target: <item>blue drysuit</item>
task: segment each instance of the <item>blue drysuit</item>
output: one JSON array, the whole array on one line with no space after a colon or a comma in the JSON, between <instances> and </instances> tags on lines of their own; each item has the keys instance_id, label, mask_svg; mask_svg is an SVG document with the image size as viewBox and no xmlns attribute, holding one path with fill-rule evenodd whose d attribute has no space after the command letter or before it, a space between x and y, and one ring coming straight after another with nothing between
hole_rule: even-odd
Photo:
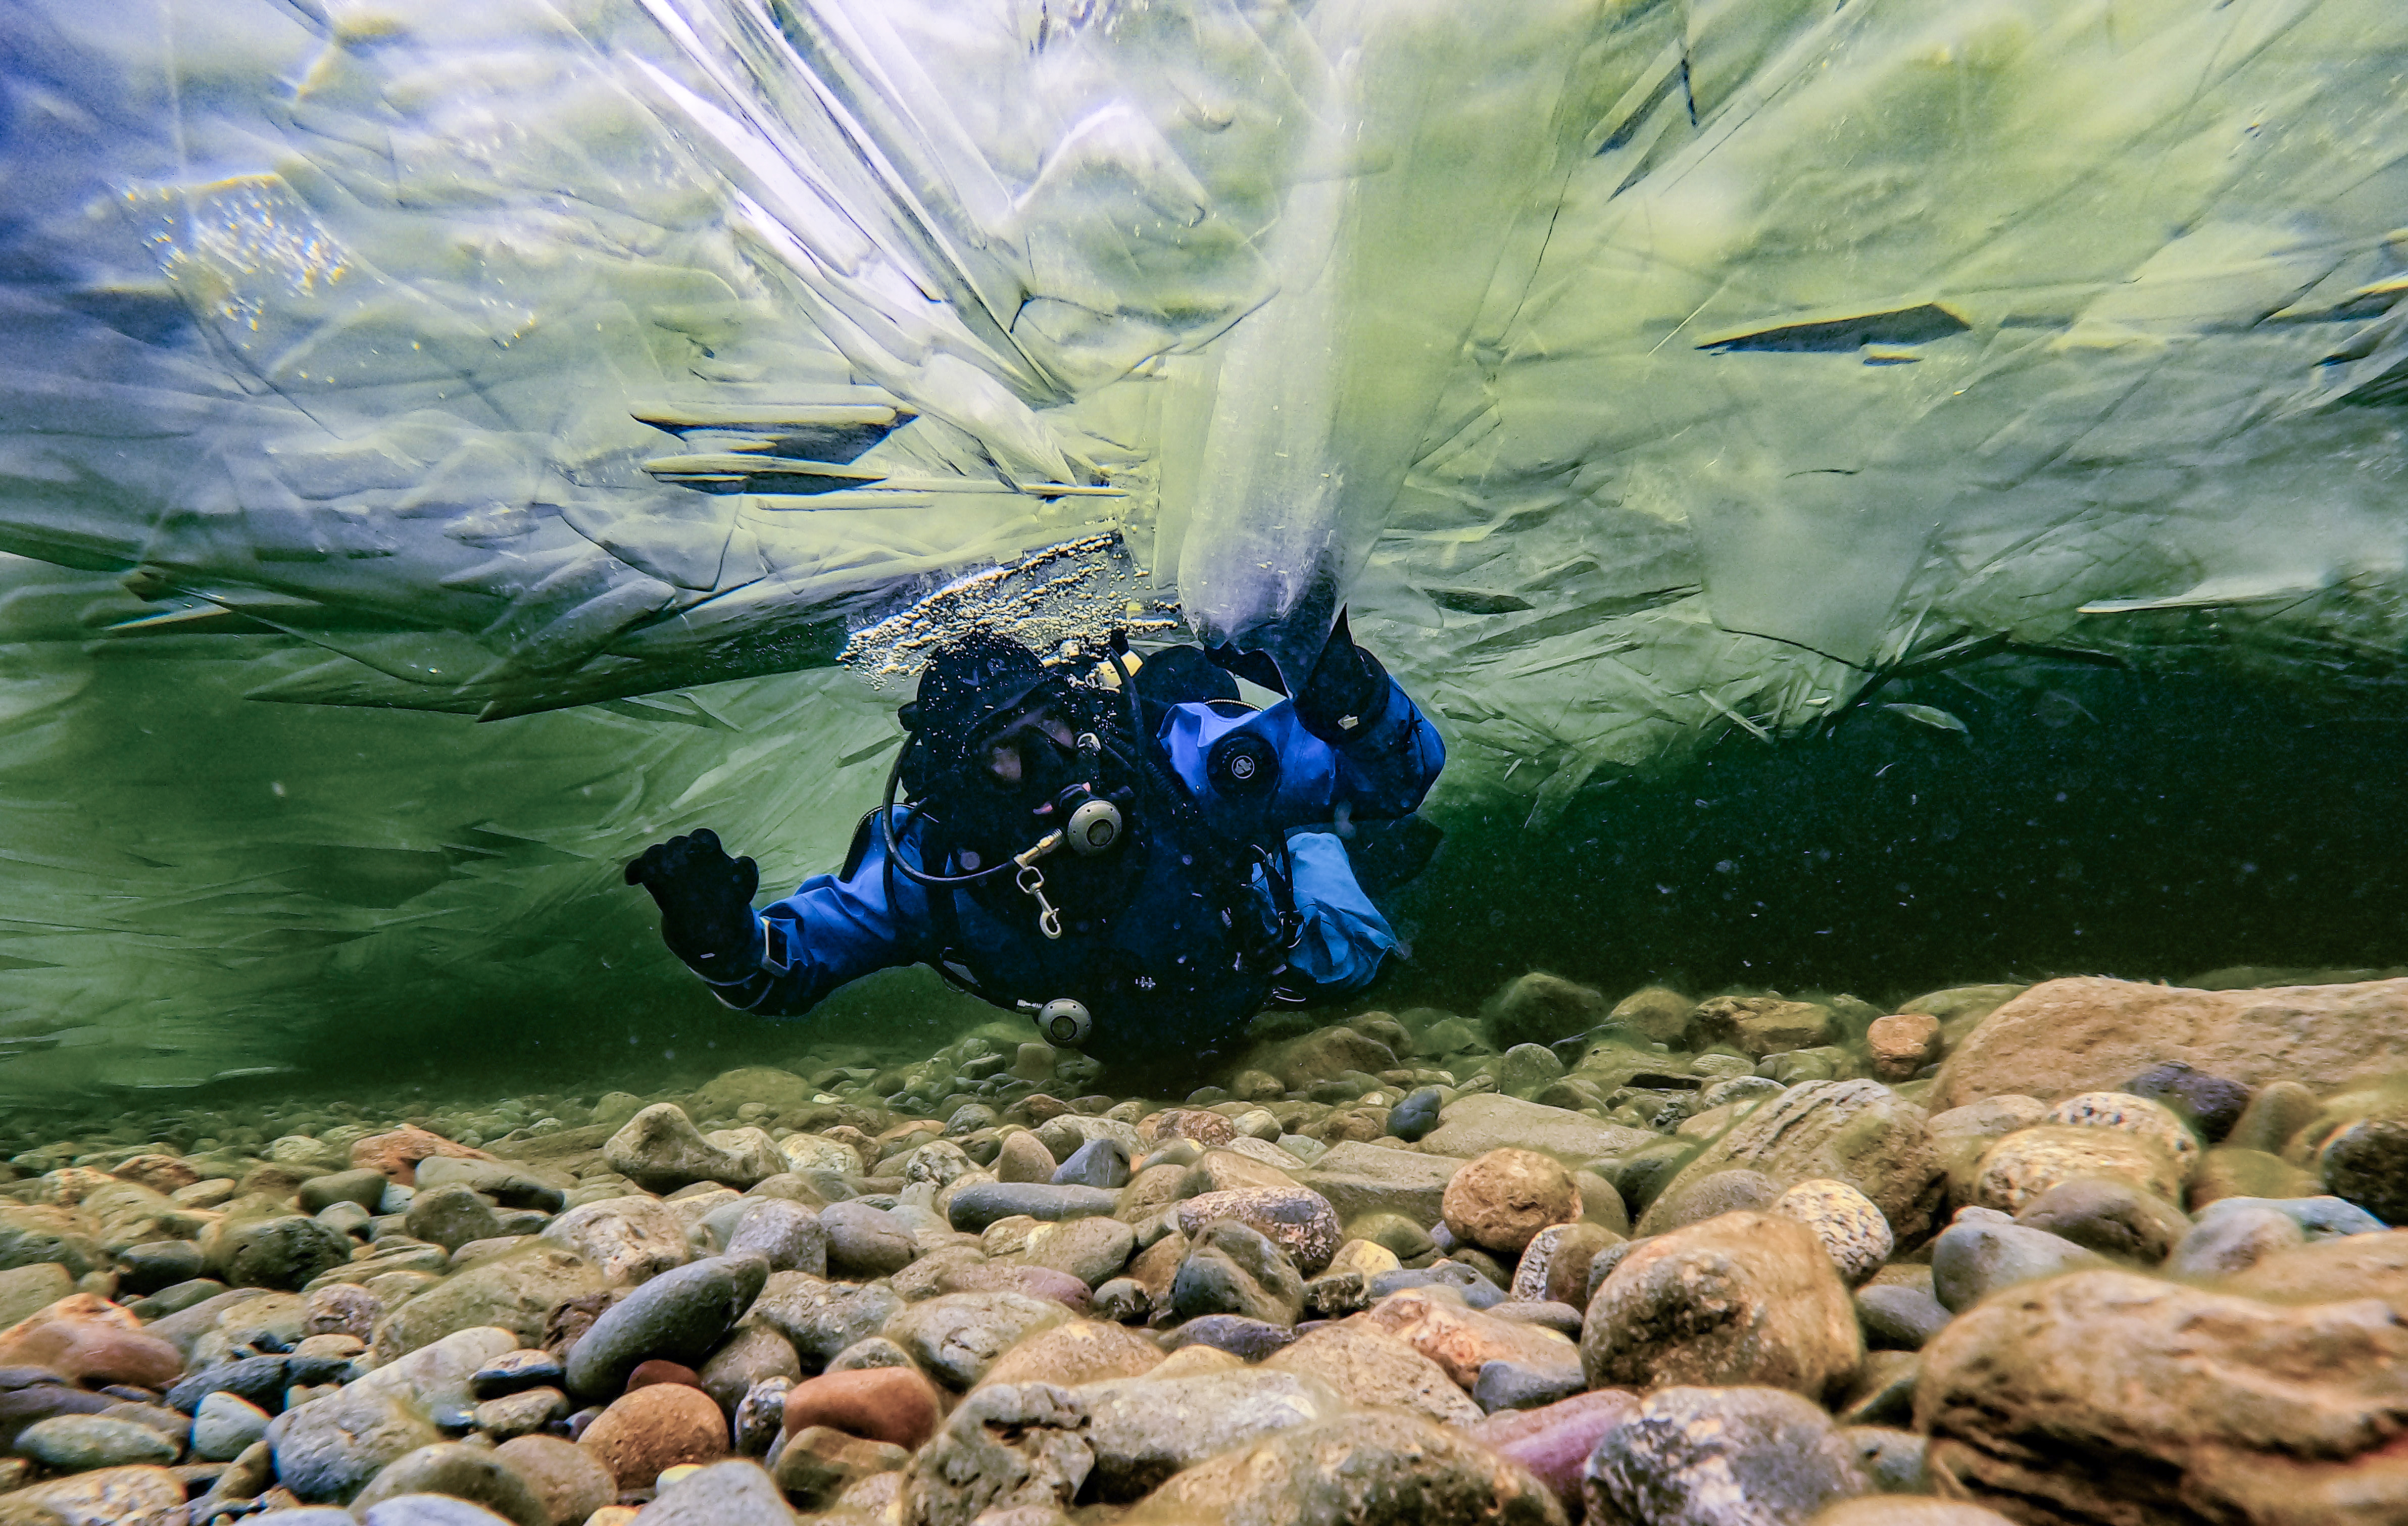
<instances>
[{"instance_id":1,"label":"blue drysuit","mask_svg":"<svg viewBox=\"0 0 2408 1526\"><path fill-rule=\"evenodd\" d=\"M1369 984L1398 937L1359 886L1340 839L1310 824L1402 817L1416 809L1444 763L1437 730L1394 683L1387 712L1368 734L1335 747L1309 732L1288 700L1259 711L1226 702L1181 703L1163 712L1156 734L1161 756L1197 809L1184 816L1140 796L1111 897L1078 898L1080 867L1066 851L1038 861L1064 917L1063 936L1050 941L1038 929L1038 905L1005 874L976 891L924 886L890 866L880 812L867 817L840 872L816 875L759 914L754 951L743 976L709 982L727 1006L770 1015L802 1015L838 986L885 967L923 962L999 1005L1028 1011L1056 997L1081 1000L1096 1018L1088 1051L1107 1060L1206 1054L1237 1037L1275 989L1332 995ZM913 866L934 873L964 873L924 811L894 807L898 848ZM1291 946L1264 957L1265 930L1278 926L1282 899L1262 865L1232 864L1232 851L1267 850L1293 885ZM943 864L926 863L932 842Z\"/></svg>"}]
</instances>

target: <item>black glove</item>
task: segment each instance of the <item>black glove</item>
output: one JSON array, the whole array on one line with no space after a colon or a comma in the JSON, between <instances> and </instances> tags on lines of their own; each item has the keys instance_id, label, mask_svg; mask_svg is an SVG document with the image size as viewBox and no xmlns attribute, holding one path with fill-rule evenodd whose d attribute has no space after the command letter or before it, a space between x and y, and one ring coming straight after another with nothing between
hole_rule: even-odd
<instances>
[{"instance_id":1,"label":"black glove","mask_svg":"<svg viewBox=\"0 0 2408 1526\"><path fill-rule=\"evenodd\" d=\"M626 884L642 886L654 898L662 914L662 935L672 952L710 978L738 979L749 972L740 967L753 949L756 931L752 899L759 885L758 866L751 857L729 858L713 831L704 828L652 846L624 868Z\"/></svg>"},{"instance_id":2,"label":"black glove","mask_svg":"<svg viewBox=\"0 0 2408 1526\"><path fill-rule=\"evenodd\" d=\"M1294 698L1298 718L1312 734L1333 745L1341 745L1371 736L1385 717L1393 690L1382 663L1352 641L1346 611L1342 608L1307 681Z\"/></svg>"}]
</instances>

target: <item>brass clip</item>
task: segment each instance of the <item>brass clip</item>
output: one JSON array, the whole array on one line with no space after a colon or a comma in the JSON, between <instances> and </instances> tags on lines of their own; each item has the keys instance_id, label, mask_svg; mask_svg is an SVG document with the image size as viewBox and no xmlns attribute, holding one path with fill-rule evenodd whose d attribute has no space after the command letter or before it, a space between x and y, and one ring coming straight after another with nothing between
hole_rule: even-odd
<instances>
[{"instance_id":1,"label":"brass clip","mask_svg":"<svg viewBox=\"0 0 2408 1526\"><path fill-rule=\"evenodd\" d=\"M1059 912L1047 900L1042 892L1043 877L1033 862L1024 862L1015 879L1017 887L1036 900L1040 912L1039 923L1041 933L1050 940L1058 940L1063 932Z\"/></svg>"}]
</instances>

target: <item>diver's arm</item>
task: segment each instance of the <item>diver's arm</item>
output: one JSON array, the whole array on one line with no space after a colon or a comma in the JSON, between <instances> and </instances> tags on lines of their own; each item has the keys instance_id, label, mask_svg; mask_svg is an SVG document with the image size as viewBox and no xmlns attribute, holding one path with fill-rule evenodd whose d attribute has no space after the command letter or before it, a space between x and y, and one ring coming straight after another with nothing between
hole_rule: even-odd
<instances>
[{"instance_id":1,"label":"diver's arm","mask_svg":"<svg viewBox=\"0 0 2408 1526\"><path fill-rule=\"evenodd\" d=\"M1347 611L1340 610L1305 682L1293 687L1290 706L1295 723L1325 746L1328 754L1326 789L1328 807L1365 817L1401 817L1415 810L1443 766L1444 749L1436 730L1372 654L1353 641ZM1309 748L1296 747L1292 753L1297 762L1319 762Z\"/></svg>"},{"instance_id":2,"label":"diver's arm","mask_svg":"<svg viewBox=\"0 0 2408 1526\"><path fill-rule=\"evenodd\" d=\"M810 876L794 894L761 910L752 920L750 949L741 956L717 957L709 967L685 959L724 1005L766 1015L802 1015L836 988L878 970L922 960L921 929L925 926L925 908L917 886L906 877L886 875L883 837L873 822L866 824L866 847L859 843L839 873Z\"/></svg>"},{"instance_id":3,"label":"diver's arm","mask_svg":"<svg viewBox=\"0 0 2408 1526\"><path fill-rule=\"evenodd\" d=\"M1443 766L1445 750L1437 731L1402 690L1382 675L1389 689L1376 721L1354 740L1333 747L1309 728L1291 700L1235 717L1197 703L1174 706L1165 718L1160 739L1172 768L1221 828L1245 837L1259 828L1283 830L1345 814L1362 820L1399 818L1415 811Z\"/></svg>"}]
</instances>

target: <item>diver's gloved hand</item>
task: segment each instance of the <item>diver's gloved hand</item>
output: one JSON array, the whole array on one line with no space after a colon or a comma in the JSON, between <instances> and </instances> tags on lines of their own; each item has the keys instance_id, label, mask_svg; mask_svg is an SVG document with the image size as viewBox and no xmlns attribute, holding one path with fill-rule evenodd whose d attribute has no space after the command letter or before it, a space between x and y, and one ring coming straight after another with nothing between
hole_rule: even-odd
<instances>
[{"instance_id":1,"label":"diver's gloved hand","mask_svg":"<svg viewBox=\"0 0 2408 1526\"><path fill-rule=\"evenodd\" d=\"M1307 681L1294 696L1295 710L1305 727L1320 740L1337 746L1371 736L1385 717L1394 689L1379 659L1352 641L1346 612L1342 608Z\"/></svg>"},{"instance_id":2,"label":"diver's gloved hand","mask_svg":"<svg viewBox=\"0 0 2408 1526\"><path fill-rule=\"evenodd\" d=\"M759 885L758 867L752 857L729 858L713 831L705 828L652 845L624 868L625 883L644 887L660 906L663 938L673 953L708 979L736 980L749 973L760 934L751 900Z\"/></svg>"}]
</instances>

